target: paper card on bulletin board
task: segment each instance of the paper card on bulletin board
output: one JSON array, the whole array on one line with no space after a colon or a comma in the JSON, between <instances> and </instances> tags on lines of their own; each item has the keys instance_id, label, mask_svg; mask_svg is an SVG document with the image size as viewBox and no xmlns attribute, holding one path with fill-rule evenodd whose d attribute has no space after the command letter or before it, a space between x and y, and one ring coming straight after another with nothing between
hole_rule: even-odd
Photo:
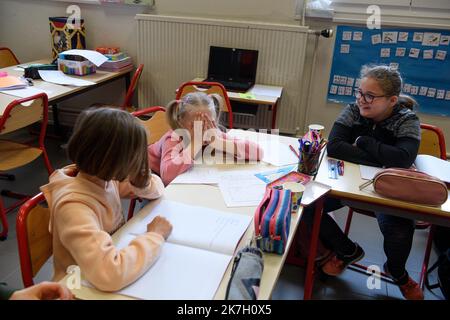
<instances>
[{"instance_id":1,"label":"paper card on bulletin board","mask_svg":"<svg viewBox=\"0 0 450 320\"><path fill-rule=\"evenodd\" d=\"M366 64L383 64L398 68L403 78L403 93L410 95L419 103L419 112L450 117L450 30L399 28L392 27L372 30L362 27L338 26L337 28L333 60L328 89L328 101L346 104L355 102L354 90L359 86L359 74L361 67Z\"/></svg>"}]
</instances>

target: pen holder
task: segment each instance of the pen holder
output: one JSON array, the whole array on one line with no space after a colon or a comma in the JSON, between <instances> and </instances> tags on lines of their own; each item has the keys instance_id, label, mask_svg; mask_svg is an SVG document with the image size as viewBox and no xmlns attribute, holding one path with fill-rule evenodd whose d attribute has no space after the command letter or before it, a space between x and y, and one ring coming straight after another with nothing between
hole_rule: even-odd
<instances>
[{"instance_id":1,"label":"pen holder","mask_svg":"<svg viewBox=\"0 0 450 320\"><path fill-rule=\"evenodd\" d=\"M320 150L319 150L315 152L308 152L301 150L300 155L298 166L298 172L306 174L312 176L316 174L318 170L319 164L320 154L321 154Z\"/></svg>"}]
</instances>

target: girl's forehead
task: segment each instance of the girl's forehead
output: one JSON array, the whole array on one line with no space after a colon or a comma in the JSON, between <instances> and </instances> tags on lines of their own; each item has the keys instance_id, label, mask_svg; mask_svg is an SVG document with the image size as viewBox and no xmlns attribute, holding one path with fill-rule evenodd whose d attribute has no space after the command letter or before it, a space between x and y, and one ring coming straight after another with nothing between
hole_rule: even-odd
<instances>
[{"instance_id":1,"label":"girl's forehead","mask_svg":"<svg viewBox=\"0 0 450 320\"><path fill-rule=\"evenodd\" d=\"M210 108L206 105L202 106L189 106L191 107L187 109L189 113L195 113L199 112L204 113L211 113L211 112Z\"/></svg>"},{"instance_id":2,"label":"girl's forehead","mask_svg":"<svg viewBox=\"0 0 450 320\"><path fill-rule=\"evenodd\" d=\"M361 79L361 83L360 87L365 89L365 91L378 91L382 90L382 89L377 80L373 78L369 77L365 77Z\"/></svg>"}]
</instances>

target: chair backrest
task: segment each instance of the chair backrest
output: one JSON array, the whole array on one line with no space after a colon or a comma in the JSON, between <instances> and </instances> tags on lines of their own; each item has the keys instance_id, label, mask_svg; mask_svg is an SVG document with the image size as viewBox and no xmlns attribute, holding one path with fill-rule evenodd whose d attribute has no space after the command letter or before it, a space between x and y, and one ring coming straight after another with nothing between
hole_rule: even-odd
<instances>
[{"instance_id":1,"label":"chair backrest","mask_svg":"<svg viewBox=\"0 0 450 320\"><path fill-rule=\"evenodd\" d=\"M44 92L30 97L12 101L6 108L0 120L0 135L15 131L37 122L42 121L44 129L43 136L45 136L45 131L48 120L48 97ZM32 101L29 105L24 103Z\"/></svg>"},{"instance_id":2,"label":"chair backrest","mask_svg":"<svg viewBox=\"0 0 450 320\"><path fill-rule=\"evenodd\" d=\"M425 154L430 155L446 160L446 148L444 135L441 129L435 126L427 124L421 124L421 142L419 148L419 154Z\"/></svg>"},{"instance_id":3,"label":"chair backrest","mask_svg":"<svg viewBox=\"0 0 450 320\"><path fill-rule=\"evenodd\" d=\"M42 192L35 196L23 204L19 210L16 221L16 228L19 254L22 278L25 288L34 284L33 279L38 272L52 254L52 236L49 231L50 209L46 207L46 201Z\"/></svg>"},{"instance_id":4,"label":"chair backrest","mask_svg":"<svg viewBox=\"0 0 450 320\"><path fill-rule=\"evenodd\" d=\"M19 62L17 58L12 51L8 48L4 47L0 47L0 68L3 68L19 64Z\"/></svg>"},{"instance_id":5,"label":"chair backrest","mask_svg":"<svg viewBox=\"0 0 450 320\"><path fill-rule=\"evenodd\" d=\"M130 107L132 106L132 99L138 82L143 70L144 66L144 64L140 64L136 70L129 87L127 91L126 97L123 106L122 104L122 109L125 110Z\"/></svg>"},{"instance_id":6,"label":"chair backrest","mask_svg":"<svg viewBox=\"0 0 450 320\"><path fill-rule=\"evenodd\" d=\"M228 112L228 121L229 129L233 129L233 117L231 104L226 90L222 84L215 82L196 82L192 81L188 82L182 84L177 91L176 98L177 100L189 93L194 92L203 92L207 94L216 94L220 95L223 99L223 107L222 112Z\"/></svg>"},{"instance_id":7,"label":"chair backrest","mask_svg":"<svg viewBox=\"0 0 450 320\"><path fill-rule=\"evenodd\" d=\"M159 140L165 133L171 129L166 119L165 112L165 108L158 106L154 106L156 107L151 107L134 112L132 114L137 117L144 115L147 115L153 113L153 116L147 120L143 120L138 118L142 125L146 128L147 134L147 144L149 145Z\"/></svg>"}]
</instances>

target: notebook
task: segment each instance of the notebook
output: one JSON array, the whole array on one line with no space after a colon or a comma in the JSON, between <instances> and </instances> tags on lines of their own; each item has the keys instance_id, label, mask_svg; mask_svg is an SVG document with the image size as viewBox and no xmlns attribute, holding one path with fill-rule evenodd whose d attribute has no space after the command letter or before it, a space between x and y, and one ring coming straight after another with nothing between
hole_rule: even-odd
<instances>
[{"instance_id":1,"label":"notebook","mask_svg":"<svg viewBox=\"0 0 450 320\"><path fill-rule=\"evenodd\" d=\"M149 210L150 214L143 218L139 215L132 218L142 220L127 232L115 245L119 248L126 246L132 238L145 232L147 224L157 215L161 215L167 218L173 226L172 232L163 247L160 255L153 266L138 280L117 293L141 299L212 299L220 284L226 270L232 258L238 243L252 220L251 216L220 211L203 207L193 206L167 200L159 199L148 205L144 210Z\"/></svg>"},{"instance_id":2,"label":"notebook","mask_svg":"<svg viewBox=\"0 0 450 320\"><path fill-rule=\"evenodd\" d=\"M258 57L258 51L245 49L210 46L209 62L208 67L208 73L207 78L203 81L218 82L224 85L225 88L230 91L245 92L249 90L255 83Z\"/></svg>"}]
</instances>

